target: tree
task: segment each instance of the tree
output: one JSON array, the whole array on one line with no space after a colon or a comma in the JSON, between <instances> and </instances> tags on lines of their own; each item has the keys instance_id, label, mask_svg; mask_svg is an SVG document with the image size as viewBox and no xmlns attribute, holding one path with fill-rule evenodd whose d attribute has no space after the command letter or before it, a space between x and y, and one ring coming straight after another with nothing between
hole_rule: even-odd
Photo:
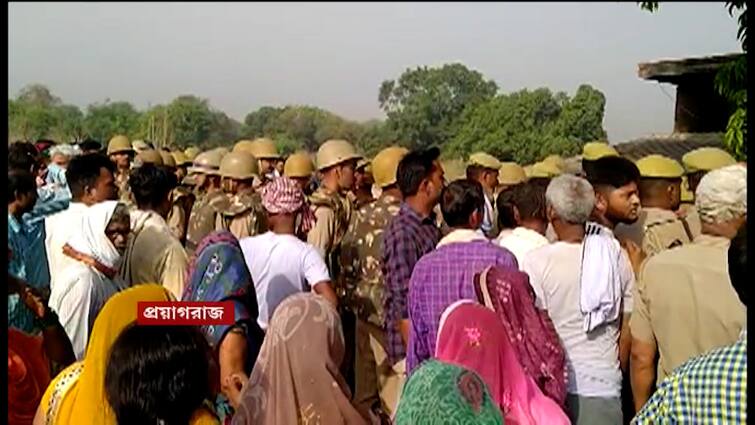
<instances>
[{"instance_id":1,"label":"tree","mask_svg":"<svg viewBox=\"0 0 755 425\"><path fill-rule=\"evenodd\" d=\"M191 95L185 95L175 98L167 107L167 111L172 130L173 138L169 144L175 143L179 146L198 145L206 142L215 122L215 118L207 100Z\"/></svg>"},{"instance_id":2,"label":"tree","mask_svg":"<svg viewBox=\"0 0 755 425\"><path fill-rule=\"evenodd\" d=\"M605 135L602 125L605 98L601 92L587 85L582 85L571 100L565 93L552 94L547 88L540 88L533 91L523 90L509 94L502 94L465 112L458 121L460 126L456 135L447 146L447 154L465 157L474 151L482 150L504 160L513 160L519 163L526 164L542 159L549 154L556 153L566 156L577 154L585 143Z\"/></svg>"},{"instance_id":3,"label":"tree","mask_svg":"<svg viewBox=\"0 0 755 425\"><path fill-rule=\"evenodd\" d=\"M585 141L600 140L605 140L607 135L602 125L604 115L606 99L603 93L589 85L583 84L578 89L574 97L569 101L563 102L558 124L558 130L561 135L574 138Z\"/></svg>"},{"instance_id":4,"label":"tree","mask_svg":"<svg viewBox=\"0 0 755 425\"><path fill-rule=\"evenodd\" d=\"M381 83L378 99L381 107L388 116L388 122L392 129L413 147L442 146L455 132L455 121L467 108L471 108L494 97L498 89L495 82L485 79L481 73L470 70L461 64L455 63L436 68L419 67L411 70L407 69L397 80L388 80Z\"/></svg>"},{"instance_id":5,"label":"tree","mask_svg":"<svg viewBox=\"0 0 755 425\"><path fill-rule=\"evenodd\" d=\"M732 112L728 121L724 139L724 143L731 153L739 160L746 160L747 156L747 87L746 83L747 65L746 55L721 67L717 73L714 82L716 90L728 101ZM739 12L737 38L740 42L743 51L747 53L747 4L745 0L725 1L725 6L733 19L735 12ZM659 9L659 2L638 2L641 8L652 13Z\"/></svg>"},{"instance_id":6,"label":"tree","mask_svg":"<svg viewBox=\"0 0 755 425\"><path fill-rule=\"evenodd\" d=\"M51 108L54 107L59 106L62 102L60 98L52 94L49 88L41 84L36 83L28 85L21 89L17 97L18 101L25 104Z\"/></svg>"},{"instance_id":7,"label":"tree","mask_svg":"<svg viewBox=\"0 0 755 425\"><path fill-rule=\"evenodd\" d=\"M242 132L243 136L252 139L260 137L269 136L270 127L275 120L284 110L284 108L273 107L269 106L263 106L257 110L249 113L244 120L244 126Z\"/></svg>"},{"instance_id":8,"label":"tree","mask_svg":"<svg viewBox=\"0 0 755 425\"><path fill-rule=\"evenodd\" d=\"M66 143L75 142L79 142L87 137L84 126L84 115L80 109L74 105L61 105L55 109L56 116L56 123L54 128L52 129L55 139Z\"/></svg>"},{"instance_id":9,"label":"tree","mask_svg":"<svg viewBox=\"0 0 755 425\"><path fill-rule=\"evenodd\" d=\"M140 113L127 101L111 102L107 101L103 103L89 105L84 120L84 128L89 137L99 140L106 141L117 134L124 134L132 137L139 131Z\"/></svg>"}]
</instances>

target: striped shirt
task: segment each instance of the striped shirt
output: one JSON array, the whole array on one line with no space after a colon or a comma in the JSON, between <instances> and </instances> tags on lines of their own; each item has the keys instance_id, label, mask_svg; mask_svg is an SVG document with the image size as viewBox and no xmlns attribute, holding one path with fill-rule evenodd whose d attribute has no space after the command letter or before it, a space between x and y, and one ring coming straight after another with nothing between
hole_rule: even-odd
<instances>
[{"instance_id":1,"label":"striped shirt","mask_svg":"<svg viewBox=\"0 0 755 425\"><path fill-rule=\"evenodd\" d=\"M705 424L745 424L747 417L747 340L744 330L735 344L716 349L686 362L661 383L657 391L633 420L632 424L676 423Z\"/></svg>"}]
</instances>

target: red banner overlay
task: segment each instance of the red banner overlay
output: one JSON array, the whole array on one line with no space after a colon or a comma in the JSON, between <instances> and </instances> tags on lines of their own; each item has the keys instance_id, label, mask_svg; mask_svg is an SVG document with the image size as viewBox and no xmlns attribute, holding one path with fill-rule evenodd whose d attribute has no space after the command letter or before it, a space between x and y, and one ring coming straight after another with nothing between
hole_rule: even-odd
<instances>
[{"instance_id":1,"label":"red banner overlay","mask_svg":"<svg viewBox=\"0 0 755 425\"><path fill-rule=\"evenodd\" d=\"M138 302L137 324L142 325L230 325L235 323L234 307L233 302L228 301L224 302Z\"/></svg>"}]
</instances>

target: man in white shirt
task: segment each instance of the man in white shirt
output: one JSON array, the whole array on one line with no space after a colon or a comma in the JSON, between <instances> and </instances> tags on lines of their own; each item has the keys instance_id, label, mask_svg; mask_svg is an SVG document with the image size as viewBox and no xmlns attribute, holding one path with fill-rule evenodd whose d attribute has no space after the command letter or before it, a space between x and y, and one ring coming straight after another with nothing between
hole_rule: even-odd
<instances>
[{"instance_id":1,"label":"man in white shirt","mask_svg":"<svg viewBox=\"0 0 755 425\"><path fill-rule=\"evenodd\" d=\"M626 254L622 252L618 266L617 275L620 286L614 302L618 304L615 317L610 317L589 332L585 331L587 313L582 311L582 277L584 241L586 237L586 224L593 210L595 202L595 192L586 180L575 176L563 175L552 180L546 192L547 216L558 236L557 242L531 251L525 258L521 268L529 274L539 307L544 308L552 320L566 351L568 379L568 412L573 424L592 424L621 425L623 420L621 399L622 375L628 357L630 334L620 331L628 321L628 317L632 310L632 289L635 283L632 269Z\"/></svg>"},{"instance_id":2,"label":"man in white shirt","mask_svg":"<svg viewBox=\"0 0 755 425\"><path fill-rule=\"evenodd\" d=\"M548 244L548 239L544 236L548 225L545 203L545 188L542 184L528 183L518 185L511 189L511 203L513 207L513 212L517 225L512 231L499 234L497 240L499 245L511 251L517 259L518 264L522 264L526 255L533 250ZM499 225L502 229L501 222L499 217Z\"/></svg>"},{"instance_id":3,"label":"man in white shirt","mask_svg":"<svg viewBox=\"0 0 755 425\"><path fill-rule=\"evenodd\" d=\"M262 203L268 215L269 231L261 235L242 239L240 245L248 268L255 286L259 309L258 323L262 329L266 329L275 309L284 299L293 294L308 291L310 288L336 305L337 301L327 266L315 247L300 240L295 234L297 219L301 215L302 226L311 228L313 217L305 202L304 194L294 181L286 177L280 177L267 184L262 191Z\"/></svg>"},{"instance_id":4,"label":"man in white shirt","mask_svg":"<svg viewBox=\"0 0 755 425\"><path fill-rule=\"evenodd\" d=\"M72 197L69 207L65 210L49 216L45 220L45 244L51 280L50 285L51 290L54 288L63 270L76 261L63 254L63 246L73 235L81 232L81 218L88 207L97 203L107 200L116 200L118 195L118 189L115 183L114 174L115 168L113 163L105 156L101 154L87 154L72 158L66 170L66 178Z\"/></svg>"}]
</instances>

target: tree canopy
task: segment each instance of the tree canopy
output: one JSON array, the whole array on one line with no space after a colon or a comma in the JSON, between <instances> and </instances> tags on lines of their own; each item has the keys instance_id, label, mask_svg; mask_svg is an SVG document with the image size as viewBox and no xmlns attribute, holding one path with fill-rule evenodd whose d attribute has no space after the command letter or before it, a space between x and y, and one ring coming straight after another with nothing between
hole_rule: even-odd
<instances>
[{"instance_id":1,"label":"tree canopy","mask_svg":"<svg viewBox=\"0 0 755 425\"><path fill-rule=\"evenodd\" d=\"M466 155L475 150L485 150L503 159L531 162L551 153L568 154L576 153L586 141L606 138L602 124L606 97L590 85L581 85L572 98L563 92L553 93L547 88L527 89L507 94L498 92L498 85L478 72L455 63L433 68L423 67L407 70L395 80L384 81L379 88L379 103L388 119L375 119L364 122L353 121L321 108L309 105L263 106L248 113L242 124L212 106L207 99L191 95L180 95L170 102L139 110L128 102L108 100L87 106L84 111L73 105L66 105L44 85L33 84L22 89L15 99L9 99L9 139L33 140L45 137L64 142L79 141L88 137L107 142L114 134L125 134L132 138L152 141L156 146L184 147L192 145L202 148L231 145L241 139L272 138L284 155L303 148L313 152L327 139L346 139L370 157L386 146L396 144L411 148L438 146L447 154Z\"/></svg>"},{"instance_id":2,"label":"tree canopy","mask_svg":"<svg viewBox=\"0 0 755 425\"><path fill-rule=\"evenodd\" d=\"M482 150L504 160L511 160L524 164L531 163L542 159L549 154L573 155L578 153L585 142L605 139L606 133L602 126L605 98L601 92L588 85L581 85L572 99L562 92L554 94L547 88L540 88L533 91L523 90L508 94L501 94L486 102L466 111L460 119L460 127L456 135L450 142L446 150L449 155L466 156L475 151Z\"/></svg>"},{"instance_id":3,"label":"tree canopy","mask_svg":"<svg viewBox=\"0 0 755 425\"><path fill-rule=\"evenodd\" d=\"M498 85L491 80L486 80L480 72L470 70L458 62L437 68L420 67L406 70L397 80L386 80L381 84L378 99L381 107L387 115L389 127L396 132L412 147L442 146L455 135L457 120L465 110L491 99L498 91Z\"/></svg>"}]
</instances>

